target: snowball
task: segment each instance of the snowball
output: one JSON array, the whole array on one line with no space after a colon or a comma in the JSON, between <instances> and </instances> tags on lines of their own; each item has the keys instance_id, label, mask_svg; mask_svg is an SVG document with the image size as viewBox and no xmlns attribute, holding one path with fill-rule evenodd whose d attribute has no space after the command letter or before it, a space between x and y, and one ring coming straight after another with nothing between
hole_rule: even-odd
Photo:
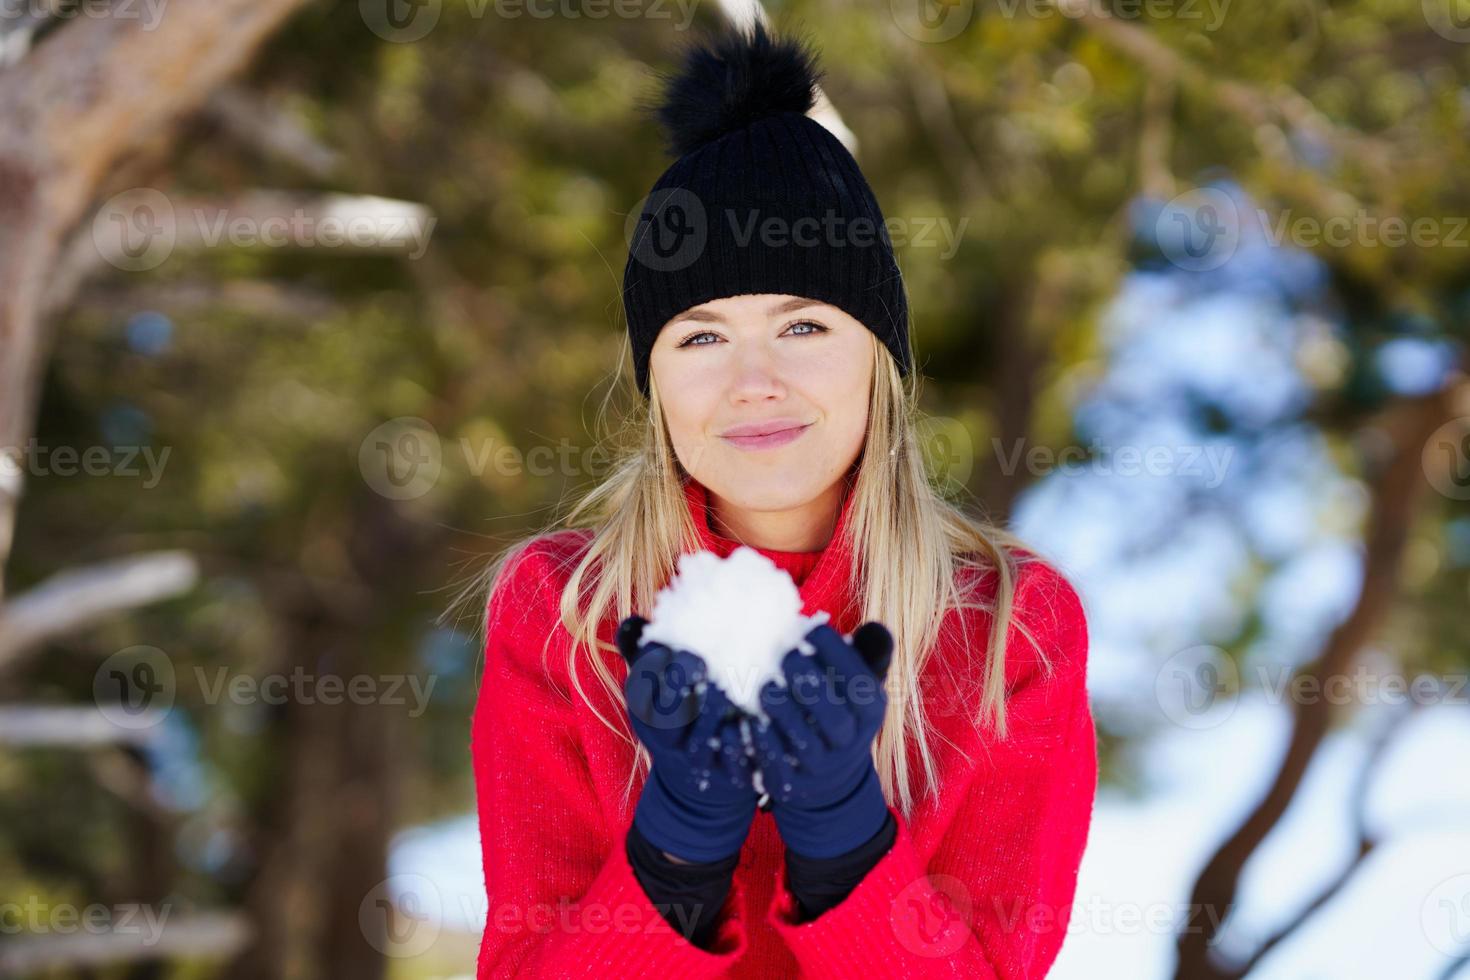
<instances>
[{"instance_id":1,"label":"snowball","mask_svg":"<svg viewBox=\"0 0 1470 980\"><path fill-rule=\"evenodd\" d=\"M815 649L803 639L810 630L830 618L824 610L808 617L802 613L802 600L791 576L755 549L741 545L723 559L708 550L681 554L676 575L655 597L653 609L640 637L697 654L709 665L709 679L720 686L734 704L764 721L759 699L760 689L771 679L784 687L781 660L793 647L810 656Z\"/></svg>"}]
</instances>

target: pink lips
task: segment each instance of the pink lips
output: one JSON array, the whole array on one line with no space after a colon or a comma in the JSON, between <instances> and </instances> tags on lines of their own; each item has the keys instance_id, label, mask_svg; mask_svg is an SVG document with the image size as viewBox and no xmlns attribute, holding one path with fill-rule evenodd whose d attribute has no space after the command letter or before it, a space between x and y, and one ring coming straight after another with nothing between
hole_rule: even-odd
<instances>
[{"instance_id":1,"label":"pink lips","mask_svg":"<svg viewBox=\"0 0 1470 980\"><path fill-rule=\"evenodd\" d=\"M738 448L750 450L768 449L785 445L800 437L811 424L795 420L775 420L767 423L754 423L733 427L722 434L722 438Z\"/></svg>"}]
</instances>

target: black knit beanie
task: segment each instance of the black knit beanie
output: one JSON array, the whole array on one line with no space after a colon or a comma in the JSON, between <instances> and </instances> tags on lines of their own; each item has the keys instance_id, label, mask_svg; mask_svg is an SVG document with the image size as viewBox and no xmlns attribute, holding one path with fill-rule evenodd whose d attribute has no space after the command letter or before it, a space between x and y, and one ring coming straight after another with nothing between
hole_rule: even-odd
<instances>
[{"instance_id":1,"label":"black knit beanie","mask_svg":"<svg viewBox=\"0 0 1470 980\"><path fill-rule=\"evenodd\" d=\"M881 210L855 160L838 139L806 113L813 107L819 72L808 48L797 40L771 37L759 24L749 34L733 29L691 50L653 108L666 133L670 155L676 157L641 204L631 236L622 292L638 387L647 398L649 353L663 325L676 314L713 299L753 293L791 294L831 304L853 316L882 340L906 376L910 369L906 293Z\"/></svg>"}]
</instances>

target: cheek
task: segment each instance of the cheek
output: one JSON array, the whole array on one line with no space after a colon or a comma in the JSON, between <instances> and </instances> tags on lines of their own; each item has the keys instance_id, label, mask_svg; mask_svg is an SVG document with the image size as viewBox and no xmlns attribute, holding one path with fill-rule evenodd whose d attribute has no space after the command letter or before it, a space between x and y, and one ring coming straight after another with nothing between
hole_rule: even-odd
<instances>
[{"instance_id":1,"label":"cheek","mask_svg":"<svg viewBox=\"0 0 1470 980\"><path fill-rule=\"evenodd\" d=\"M806 387L812 404L822 419L824 432L823 453L833 457L852 453L862 445L866 437L868 404L865 391L853 389L845 385L833 385L830 376L821 383Z\"/></svg>"},{"instance_id":2,"label":"cheek","mask_svg":"<svg viewBox=\"0 0 1470 980\"><path fill-rule=\"evenodd\" d=\"M830 435L828 448L834 457L834 464L849 464L865 443L872 376L872 359L864 349L843 352L844 356L831 359L812 377L813 392L827 417Z\"/></svg>"},{"instance_id":3,"label":"cheek","mask_svg":"<svg viewBox=\"0 0 1470 980\"><path fill-rule=\"evenodd\" d=\"M834 436L834 451L838 454L839 460L844 465L852 460L861 449L865 441L867 429L866 402L859 406L854 406L852 411L844 412L838 422Z\"/></svg>"},{"instance_id":4,"label":"cheek","mask_svg":"<svg viewBox=\"0 0 1470 980\"><path fill-rule=\"evenodd\" d=\"M706 433L713 415L713 406L708 397L708 389L695 386L681 386L677 392L666 393L661 389L662 404L666 426L677 449L685 449L702 444L707 438Z\"/></svg>"},{"instance_id":5,"label":"cheek","mask_svg":"<svg viewBox=\"0 0 1470 980\"><path fill-rule=\"evenodd\" d=\"M689 434L696 424L690 406L677 401L673 402L666 400L664 404L665 420L671 438L675 444L679 445L687 441Z\"/></svg>"}]
</instances>

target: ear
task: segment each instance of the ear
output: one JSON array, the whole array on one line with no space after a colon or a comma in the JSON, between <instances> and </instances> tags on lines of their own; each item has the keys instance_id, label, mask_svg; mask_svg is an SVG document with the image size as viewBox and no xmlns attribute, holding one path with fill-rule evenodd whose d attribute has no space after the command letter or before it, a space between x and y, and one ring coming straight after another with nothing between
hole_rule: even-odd
<instances>
[{"instance_id":1,"label":"ear","mask_svg":"<svg viewBox=\"0 0 1470 980\"><path fill-rule=\"evenodd\" d=\"M852 634L851 643L880 682L884 680L890 664L894 642L890 631L881 623L875 620L863 624Z\"/></svg>"},{"instance_id":2,"label":"ear","mask_svg":"<svg viewBox=\"0 0 1470 980\"><path fill-rule=\"evenodd\" d=\"M639 655L639 642L642 632L648 621L645 617L634 614L627 617L621 621L616 631L615 642L622 656L630 667Z\"/></svg>"}]
</instances>

